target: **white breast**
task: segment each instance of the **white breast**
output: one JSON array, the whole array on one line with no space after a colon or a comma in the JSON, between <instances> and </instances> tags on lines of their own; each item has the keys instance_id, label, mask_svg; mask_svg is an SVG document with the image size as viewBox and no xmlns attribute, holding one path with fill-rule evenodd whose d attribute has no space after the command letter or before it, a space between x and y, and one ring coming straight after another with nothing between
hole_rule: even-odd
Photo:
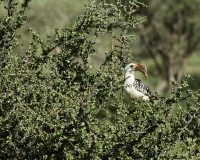
<instances>
[{"instance_id":1,"label":"white breast","mask_svg":"<svg viewBox=\"0 0 200 160\"><path fill-rule=\"evenodd\" d=\"M126 77L126 79L124 83L124 90L131 96L129 97L136 98L142 98L143 100L147 100L150 98L147 96L143 93L135 89L135 86L134 88L133 84L135 80L135 78L133 74L131 74L127 73L125 77Z\"/></svg>"}]
</instances>

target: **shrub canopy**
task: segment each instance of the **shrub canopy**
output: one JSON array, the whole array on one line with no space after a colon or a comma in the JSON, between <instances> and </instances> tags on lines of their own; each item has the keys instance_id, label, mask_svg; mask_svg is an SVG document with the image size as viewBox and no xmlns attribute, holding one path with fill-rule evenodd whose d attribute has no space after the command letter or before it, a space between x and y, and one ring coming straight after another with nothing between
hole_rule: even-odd
<instances>
[{"instance_id":1,"label":"shrub canopy","mask_svg":"<svg viewBox=\"0 0 200 160\"><path fill-rule=\"evenodd\" d=\"M61 29L55 29L55 37L48 36L44 39L35 31L30 28L29 32L32 36L29 47L15 53L15 48L21 45L18 30L25 24L27 17L26 13L30 0L26 0L21 4L11 0L1 2L1 6L7 10L7 15L0 17L0 62L1 66L0 71L0 123L0 159L7 159L105 159L166 159L199 157L199 139L200 135L199 116L199 92L188 89L187 79L191 76L186 75L181 82L171 82L172 92L168 97L157 97L156 101L143 102L138 100L125 101L120 91L123 83L122 71L124 66L131 61L129 43L133 40L133 36L125 34L130 27L135 27L146 18L135 19L133 15L144 4L130 0L125 5L118 0L116 5L105 1L99 3L91 2L86 7L84 14L77 17L75 22L72 26ZM94 45L99 36L109 34L112 39L118 41L121 45L112 47L105 55L105 62L98 68L94 66L96 72L92 72L89 63L89 57L95 53ZM173 104L177 104L177 112L175 116L169 114ZM120 37L115 34L115 29L121 30Z\"/></svg>"}]
</instances>

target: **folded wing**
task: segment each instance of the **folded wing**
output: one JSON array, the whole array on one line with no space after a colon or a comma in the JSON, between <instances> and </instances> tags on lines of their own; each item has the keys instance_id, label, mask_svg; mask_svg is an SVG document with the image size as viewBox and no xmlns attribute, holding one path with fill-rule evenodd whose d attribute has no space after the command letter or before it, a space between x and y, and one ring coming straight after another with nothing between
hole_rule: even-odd
<instances>
[{"instance_id":1,"label":"folded wing","mask_svg":"<svg viewBox=\"0 0 200 160\"><path fill-rule=\"evenodd\" d=\"M144 94L149 95L151 92L149 88L139 79L135 79L134 84L133 82L133 87L134 85L135 89L143 93Z\"/></svg>"}]
</instances>

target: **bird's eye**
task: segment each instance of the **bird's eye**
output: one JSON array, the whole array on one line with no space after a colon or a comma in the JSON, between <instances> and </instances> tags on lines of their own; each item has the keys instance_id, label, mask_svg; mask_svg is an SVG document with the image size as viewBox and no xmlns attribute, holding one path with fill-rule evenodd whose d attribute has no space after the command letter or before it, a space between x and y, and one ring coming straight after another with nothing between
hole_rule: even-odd
<instances>
[{"instance_id":1,"label":"bird's eye","mask_svg":"<svg viewBox=\"0 0 200 160\"><path fill-rule=\"evenodd\" d=\"M130 68L134 67L132 66L134 65L130 65Z\"/></svg>"}]
</instances>

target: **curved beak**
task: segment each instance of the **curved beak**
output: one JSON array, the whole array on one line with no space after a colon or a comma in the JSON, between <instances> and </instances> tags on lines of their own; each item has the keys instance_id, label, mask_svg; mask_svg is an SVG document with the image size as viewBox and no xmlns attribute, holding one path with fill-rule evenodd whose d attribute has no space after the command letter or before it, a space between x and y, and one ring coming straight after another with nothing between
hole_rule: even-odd
<instances>
[{"instance_id":1,"label":"curved beak","mask_svg":"<svg viewBox=\"0 0 200 160\"><path fill-rule=\"evenodd\" d=\"M147 72L145 68L139 64L137 64L131 69L134 71L139 71L143 73L146 77L148 76Z\"/></svg>"}]
</instances>

